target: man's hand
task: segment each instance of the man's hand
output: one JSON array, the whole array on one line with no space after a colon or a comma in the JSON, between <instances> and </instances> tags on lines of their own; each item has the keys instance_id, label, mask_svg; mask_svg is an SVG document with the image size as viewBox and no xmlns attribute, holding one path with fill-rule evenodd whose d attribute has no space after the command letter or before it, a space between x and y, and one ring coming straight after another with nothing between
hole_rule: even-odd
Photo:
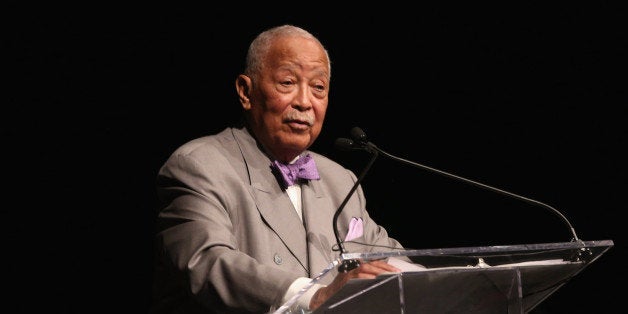
<instances>
[{"instance_id":1,"label":"man's hand","mask_svg":"<svg viewBox=\"0 0 628 314\"><path fill-rule=\"evenodd\" d=\"M384 260L372 260L374 261L364 262L360 261L360 266L346 273L339 273L334 279L331 284L325 287L321 288L315 293L310 302L310 309L313 310L317 308L338 291L351 279L359 278L364 279L373 279L382 273L393 272L400 272L401 270L389 264Z\"/></svg>"}]
</instances>

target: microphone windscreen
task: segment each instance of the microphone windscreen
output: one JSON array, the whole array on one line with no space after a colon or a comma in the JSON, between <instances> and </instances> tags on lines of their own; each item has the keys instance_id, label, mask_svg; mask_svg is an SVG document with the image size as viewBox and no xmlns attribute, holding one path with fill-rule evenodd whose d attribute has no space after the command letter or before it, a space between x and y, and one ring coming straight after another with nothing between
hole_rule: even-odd
<instances>
[{"instance_id":1,"label":"microphone windscreen","mask_svg":"<svg viewBox=\"0 0 628 314\"><path fill-rule=\"evenodd\" d=\"M363 143L367 142L367 137L365 133L361 128L357 127L353 127L350 132L351 135L354 140L359 142Z\"/></svg>"},{"instance_id":2,"label":"microphone windscreen","mask_svg":"<svg viewBox=\"0 0 628 314\"><path fill-rule=\"evenodd\" d=\"M355 148L355 144L353 140L346 138L337 138L335 141L335 147L340 150L348 151L356 149Z\"/></svg>"}]
</instances>

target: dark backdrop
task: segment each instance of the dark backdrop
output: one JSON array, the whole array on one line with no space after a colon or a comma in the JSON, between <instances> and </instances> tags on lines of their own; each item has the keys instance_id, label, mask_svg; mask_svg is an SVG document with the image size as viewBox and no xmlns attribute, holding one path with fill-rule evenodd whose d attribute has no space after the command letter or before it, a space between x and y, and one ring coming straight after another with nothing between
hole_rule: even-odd
<instances>
[{"instance_id":1,"label":"dark backdrop","mask_svg":"<svg viewBox=\"0 0 628 314\"><path fill-rule=\"evenodd\" d=\"M604 3L554 5L527 3L500 5L429 5L350 8L344 12L321 4L276 3L258 9L243 3L232 8L149 3L27 4L8 3L3 47L8 50L2 135L4 142L4 243L9 245L3 256L9 291L1 306L14 314L44 309L50 313L146 312L150 300L152 223L155 213L154 179L159 167L176 147L195 137L218 132L240 117L233 81L242 68L247 45L262 29L289 22L311 30L328 48L332 61L332 89L324 130L313 148L359 173L369 160L365 153L337 151L332 145L336 137L347 137L351 128L359 125L373 142L388 153L549 204L566 215L582 240L614 240L615 247L535 309L537 313L611 312L622 303L621 287L626 278L624 217L627 168L625 164L627 138L626 77L627 10ZM570 241L571 235L565 223L547 209L516 200L380 157L363 182L372 216L407 247L419 249Z\"/></svg>"}]
</instances>

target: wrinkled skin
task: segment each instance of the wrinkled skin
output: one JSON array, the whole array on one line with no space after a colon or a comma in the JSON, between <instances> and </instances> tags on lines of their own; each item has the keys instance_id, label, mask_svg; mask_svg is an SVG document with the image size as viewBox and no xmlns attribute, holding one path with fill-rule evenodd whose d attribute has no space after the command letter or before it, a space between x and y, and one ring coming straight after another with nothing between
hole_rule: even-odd
<instances>
[{"instance_id":1,"label":"wrinkled skin","mask_svg":"<svg viewBox=\"0 0 628 314\"><path fill-rule=\"evenodd\" d=\"M261 72L249 76L242 74L236 80L236 89L248 123L255 137L260 141L267 151L280 161L289 162L310 146L320 134L327 109L330 75L327 56L323 48L315 41L299 37L286 37L275 40L270 51L265 56Z\"/></svg>"}]
</instances>

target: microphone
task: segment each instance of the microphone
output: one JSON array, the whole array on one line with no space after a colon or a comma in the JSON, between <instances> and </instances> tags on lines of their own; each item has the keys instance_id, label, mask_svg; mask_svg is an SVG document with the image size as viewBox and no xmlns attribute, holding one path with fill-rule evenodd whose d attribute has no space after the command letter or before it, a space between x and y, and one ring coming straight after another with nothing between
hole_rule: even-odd
<instances>
[{"instance_id":1,"label":"microphone","mask_svg":"<svg viewBox=\"0 0 628 314\"><path fill-rule=\"evenodd\" d=\"M433 172L443 176L464 182L472 185L478 187L512 197L548 209L558 216L567 226L572 236L571 242L582 242L578 237L574 229L568 219L558 210L551 206L541 202L494 187L433 168L411 161L392 155L380 149L374 144L368 140L363 130L358 127L354 127L351 131L351 135L354 140L346 139L339 139L336 141L337 147L347 150L365 150L372 153L375 152L375 154L380 153L385 156L394 160Z\"/></svg>"},{"instance_id":2,"label":"microphone","mask_svg":"<svg viewBox=\"0 0 628 314\"><path fill-rule=\"evenodd\" d=\"M337 223L339 216L350 198L353 194L378 156L378 151L374 150L366 150L373 155L372 156L367 165L362 171L358 178L339 207L336 211L333 218L333 229L337 244L341 253L341 255L347 253L343 243L340 238ZM347 151L354 150L361 150L366 149L361 145L356 145L354 141L346 138L337 138L334 145L339 149ZM347 272L360 266L359 260L355 259L348 259L342 261L338 268L338 272ZM366 134L362 140L366 141Z\"/></svg>"},{"instance_id":3,"label":"microphone","mask_svg":"<svg viewBox=\"0 0 628 314\"><path fill-rule=\"evenodd\" d=\"M376 154L379 152L368 145L360 142L356 142L353 140L346 138L337 138L335 142L335 147L340 150L347 151L361 150L365 150L370 153Z\"/></svg>"},{"instance_id":4,"label":"microphone","mask_svg":"<svg viewBox=\"0 0 628 314\"><path fill-rule=\"evenodd\" d=\"M353 140L346 138L337 138L335 141L335 146L337 149L345 151L360 150L361 148L356 145Z\"/></svg>"}]
</instances>

